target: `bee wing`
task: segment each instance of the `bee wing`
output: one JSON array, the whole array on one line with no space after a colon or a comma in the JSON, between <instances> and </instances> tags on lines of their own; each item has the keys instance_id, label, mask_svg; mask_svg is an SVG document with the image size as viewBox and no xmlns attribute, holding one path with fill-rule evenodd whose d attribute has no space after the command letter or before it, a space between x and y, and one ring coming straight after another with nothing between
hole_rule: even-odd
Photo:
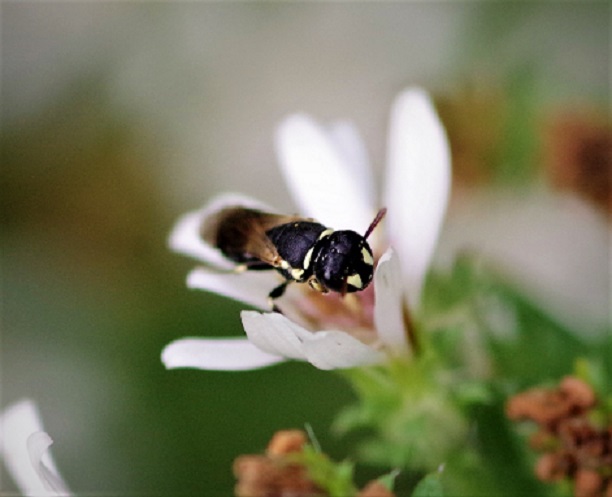
<instances>
[{"instance_id":1,"label":"bee wing","mask_svg":"<svg viewBox=\"0 0 612 497\"><path fill-rule=\"evenodd\" d=\"M253 264L259 261L274 267L279 267L281 259L274 245L266 234L268 230L276 226L294 221L302 218L269 213L243 207L226 207L207 219L201 228L201 234L204 240L216 247L228 257L238 263Z\"/></svg>"},{"instance_id":2,"label":"bee wing","mask_svg":"<svg viewBox=\"0 0 612 497\"><path fill-rule=\"evenodd\" d=\"M235 268L236 262L231 260L216 247L204 241L201 234L203 225L208 223L208 218L215 215L224 208L240 206L267 212L276 212L272 207L256 199L241 194L231 193L221 193L212 198L200 209L185 213L177 220L172 229L168 241L169 247L174 251L197 259L209 267L224 270L231 270Z\"/></svg>"}]
</instances>

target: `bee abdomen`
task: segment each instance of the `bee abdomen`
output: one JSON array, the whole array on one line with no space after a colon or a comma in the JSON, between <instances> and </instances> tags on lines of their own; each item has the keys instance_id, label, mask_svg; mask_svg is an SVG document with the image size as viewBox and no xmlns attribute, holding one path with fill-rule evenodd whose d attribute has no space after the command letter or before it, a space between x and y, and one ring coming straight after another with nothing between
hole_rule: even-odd
<instances>
[{"instance_id":1,"label":"bee abdomen","mask_svg":"<svg viewBox=\"0 0 612 497\"><path fill-rule=\"evenodd\" d=\"M214 216L210 218L201 226L201 235L204 240L221 251L229 259L238 263L249 263L249 269L263 269L270 268L270 265L262 261L254 255L249 253L248 248L252 240L254 222L260 222L262 215L259 211L238 207L229 207L220 211Z\"/></svg>"}]
</instances>

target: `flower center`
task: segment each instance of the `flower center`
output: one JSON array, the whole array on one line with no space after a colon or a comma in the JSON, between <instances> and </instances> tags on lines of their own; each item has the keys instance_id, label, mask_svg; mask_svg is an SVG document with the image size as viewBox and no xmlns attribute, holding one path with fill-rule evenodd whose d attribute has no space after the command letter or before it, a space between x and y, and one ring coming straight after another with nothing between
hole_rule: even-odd
<instances>
[{"instance_id":1,"label":"flower center","mask_svg":"<svg viewBox=\"0 0 612 497\"><path fill-rule=\"evenodd\" d=\"M304 288L301 296L295 302L295 307L299 314L299 318L304 321L307 327L311 329L332 329L345 331L361 341L368 344L376 341L376 334L373 317L374 313L374 292L373 285L360 292L350 293L343 296L337 293L331 293L323 294L315 292L308 288Z\"/></svg>"}]
</instances>

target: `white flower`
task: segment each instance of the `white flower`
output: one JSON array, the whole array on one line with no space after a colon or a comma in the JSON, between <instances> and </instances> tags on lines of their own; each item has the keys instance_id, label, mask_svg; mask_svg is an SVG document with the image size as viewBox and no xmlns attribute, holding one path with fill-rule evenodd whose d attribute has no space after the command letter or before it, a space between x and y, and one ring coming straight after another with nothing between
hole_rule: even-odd
<instances>
[{"instance_id":1,"label":"white flower","mask_svg":"<svg viewBox=\"0 0 612 497\"><path fill-rule=\"evenodd\" d=\"M419 89L408 89L397 97L391 113L386 182L381 204L387 208L387 217L369 239L376 256L385 253L379 258L372 285L364 291L348 295L343 299L336 295L323 295L295 283L277 303L284 314L243 310L241 317L248 339L218 339L186 338L171 343L163 350L162 359L167 368L186 367L220 370L239 370L260 368L290 359L306 360L321 369L347 368L381 362L388 354L409 352L405 314L406 306L412 315L418 312L424 279L431 260L445 212L450 186L450 156L446 135L427 94ZM281 124L275 138L282 173L300 213L335 229L350 229L363 234L377 211L373 176L365 149L355 129L345 121L325 129L306 115L292 115ZM254 271L238 274L226 271L234 266L199 236L200 227L210 214L227 205L242 205L275 211L255 200L234 193L219 196L201 210L186 214L178 222L170 236L170 245L173 250L201 259L207 266L194 269L187 278L188 286L218 293L244 302L259 309L268 310L267 295L280 281L275 271Z\"/></svg>"},{"instance_id":2,"label":"white flower","mask_svg":"<svg viewBox=\"0 0 612 497\"><path fill-rule=\"evenodd\" d=\"M35 404L31 400L25 399L10 405L0 416L0 455L4 462L7 470L24 496L40 497L63 496L68 496L72 495L59 474L48 450L53 442L47 433L43 431L42 423Z\"/></svg>"}]
</instances>

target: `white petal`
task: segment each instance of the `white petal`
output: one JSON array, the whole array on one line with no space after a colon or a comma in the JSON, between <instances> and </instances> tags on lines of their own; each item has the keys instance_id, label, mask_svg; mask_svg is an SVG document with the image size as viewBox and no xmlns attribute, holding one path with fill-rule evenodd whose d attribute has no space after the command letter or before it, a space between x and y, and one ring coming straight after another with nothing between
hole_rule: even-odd
<instances>
[{"instance_id":1,"label":"white petal","mask_svg":"<svg viewBox=\"0 0 612 497\"><path fill-rule=\"evenodd\" d=\"M399 257L410 309L418 308L424 279L435 248L447 205L451 177L449 148L445 132L428 95L420 89L409 89L398 96L392 109L388 150L388 170L384 203L389 208L386 221L390 242L397 252Z\"/></svg>"},{"instance_id":2,"label":"white petal","mask_svg":"<svg viewBox=\"0 0 612 497\"><path fill-rule=\"evenodd\" d=\"M261 309L270 309L268 301L268 295L271 290L280 283L279 276L275 271L247 271L239 273L227 272L220 272L203 268L196 268L189 273L187 280L187 287L201 289L222 295Z\"/></svg>"},{"instance_id":3,"label":"white petal","mask_svg":"<svg viewBox=\"0 0 612 497\"><path fill-rule=\"evenodd\" d=\"M30 460L40 479L44 484L48 491L48 495L59 496L67 496L71 495L62 479L53 468L53 465L48 452L49 447L54 443L51 438L46 432L40 431L30 435L27 440L27 444Z\"/></svg>"},{"instance_id":4,"label":"white petal","mask_svg":"<svg viewBox=\"0 0 612 497\"><path fill-rule=\"evenodd\" d=\"M342 369L364 366L381 363L386 359L386 356L381 352L361 342L345 332L341 331L320 331L315 333L311 333L311 337L304 341L303 348L308 361L316 367L323 370Z\"/></svg>"},{"instance_id":5,"label":"white petal","mask_svg":"<svg viewBox=\"0 0 612 497\"><path fill-rule=\"evenodd\" d=\"M401 271L399 260L393 250L389 249L380 259L377 265L374 276L375 301L374 320L377 333L383 343L391 350L399 354L408 352L407 332L405 328L402 308L404 304Z\"/></svg>"},{"instance_id":6,"label":"white petal","mask_svg":"<svg viewBox=\"0 0 612 497\"><path fill-rule=\"evenodd\" d=\"M246 339L240 338L215 339L193 338L184 338L172 342L165 347L162 353L162 361L167 369L182 368L193 368L206 370L227 371L234 371L253 370L273 365L285 361L283 357L270 354L261 350Z\"/></svg>"},{"instance_id":7,"label":"white petal","mask_svg":"<svg viewBox=\"0 0 612 497\"><path fill-rule=\"evenodd\" d=\"M175 225L169 237L169 247L174 251L193 257L209 264L215 267L226 269L230 269L236 265L225 258L219 251L203 241L200 235L200 230L206 214L204 210L190 212L181 216Z\"/></svg>"},{"instance_id":8,"label":"white petal","mask_svg":"<svg viewBox=\"0 0 612 497\"><path fill-rule=\"evenodd\" d=\"M305 360L305 355L302 349L302 340L297 336L308 332L279 313L267 313L263 314L253 311L241 311L241 317L244 328L249 340L259 348L267 352L292 359L298 359Z\"/></svg>"},{"instance_id":9,"label":"white petal","mask_svg":"<svg viewBox=\"0 0 612 497\"><path fill-rule=\"evenodd\" d=\"M175 251L198 259L215 267L228 269L236 265L223 256L220 251L202 240L201 234L201 228L208 219L222 209L231 206L241 206L268 211L273 211L269 206L252 198L240 194L226 193L213 198L209 203L199 210L190 212L179 218L170 235L168 242L171 249Z\"/></svg>"},{"instance_id":10,"label":"white petal","mask_svg":"<svg viewBox=\"0 0 612 497\"><path fill-rule=\"evenodd\" d=\"M345 332L339 331L325 331L311 332L294 323L284 316L278 313L270 313L262 314L252 311L243 311L241 315L246 333L251 341L263 350L293 359L306 360L319 369L326 369L349 368L382 362L385 358L384 354L362 343Z\"/></svg>"},{"instance_id":11,"label":"white petal","mask_svg":"<svg viewBox=\"0 0 612 497\"><path fill-rule=\"evenodd\" d=\"M334 229L351 229L361 233L366 230L375 213L374 206L369 203L369 190L363 187L370 180L363 177L364 172L362 164L348 162L346 150L340 151L331 136L310 117L303 115L292 115L280 124L276 136L276 148L280 165L289 189L302 214L313 218Z\"/></svg>"},{"instance_id":12,"label":"white petal","mask_svg":"<svg viewBox=\"0 0 612 497\"><path fill-rule=\"evenodd\" d=\"M359 187L362 193L364 202L373 210L376 203L376 193L374 177L365 144L360 135L356 127L349 121L339 121L332 124L329 131L329 134L335 145L338 152L344 156L344 164L348 164L354 173L353 178L361 183Z\"/></svg>"},{"instance_id":13,"label":"white petal","mask_svg":"<svg viewBox=\"0 0 612 497\"><path fill-rule=\"evenodd\" d=\"M70 495L65 486L50 455L46 452L43 463L42 456L48 446L41 450L41 444L36 440L49 439L48 435L36 435L33 439L29 438L34 434L40 434L43 428L37 407L31 400L22 400L8 407L0 418L0 452L9 473L20 490L24 495L43 496ZM40 465L44 463L44 471Z\"/></svg>"},{"instance_id":14,"label":"white petal","mask_svg":"<svg viewBox=\"0 0 612 497\"><path fill-rule=\"evenodd\" d=\"M535 188L531 190L482 192L478 195L471 195L450 212L437 259L444 265L453 265L457 252L468 251L484 256L519 291L564 325L581 333L583 337L600 338L609 333L611 303L610 296L611 238L612 232L605 218L576 196Z\"/></svg>"}]
</instances>

